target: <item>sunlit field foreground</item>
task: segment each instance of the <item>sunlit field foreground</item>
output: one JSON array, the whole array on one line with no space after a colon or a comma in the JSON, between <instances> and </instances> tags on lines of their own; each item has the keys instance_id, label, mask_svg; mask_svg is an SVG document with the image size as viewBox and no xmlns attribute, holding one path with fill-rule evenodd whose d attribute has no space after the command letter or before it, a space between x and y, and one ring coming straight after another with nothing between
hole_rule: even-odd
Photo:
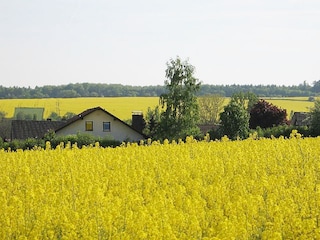
<instances>
[{"instance_id":1,"label":"sunlit field foreground","mask_svg":"<svg viewBox=\"0 0 320 240\"><path fill-rule=\"evenodd\" d=\"M311 138L301 139L296 137L289 139L273 139L209 142L205 141L195 142L192 138L188 138L186 143L154 143L141 146L135 144L114 148L89 147L80 149L74 146L60 146L56 149L34 150L11 152L0 151L0 239L282 239L320 239L320 138Z\"/></svg>"}]
</instances>

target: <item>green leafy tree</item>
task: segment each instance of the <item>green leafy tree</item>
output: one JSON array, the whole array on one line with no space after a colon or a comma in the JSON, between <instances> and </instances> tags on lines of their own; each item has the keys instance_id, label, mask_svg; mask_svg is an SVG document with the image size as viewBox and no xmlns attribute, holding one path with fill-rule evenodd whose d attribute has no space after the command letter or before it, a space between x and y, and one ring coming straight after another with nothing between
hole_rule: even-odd
<instances>
[{"instance_id":1,"label":"green leafy tree","mask_svg":"<svg viewBox=\"0 0 320 240\"><path fill-rule=\"evenodd\" d=\"M318 93L320 92L320 80L316 81L314 81L313 84L312 90L313 92Z\"/></svg>"},{"instance_id":2,"label":"green leafy tree","mask_svg":"<svg viewBox=\"0 0 320 240\"><path fill-rule=\"evenodd\" d=\"M156 134L157 133L160 121L161 112L160 111L159 106L157 106L153 109L149 107L148 106L147 112L145 118L145 122L146 124L143 132L145 132L143 133L151 138L153 138Z\"/></svg>"},{"instance_id":3,"label":"green leafy tree","mask_svg":"<svg viewBox=\"0 0 320 240\"><path fill-rule=\"evenodd\" d=\"M237 92L232 95L231 100L232 100L239 103L240 104L249 112L254 105L255 104L259 101L259 99L256 94L255 94L251 92L245 92L247 93L241 92Z\"/></svg>"},{"instance_id":4,"label":"green leafy tree","mask_svg":"<svg viewBox=\"0 0 320 240\"><path fill-rule=\"evenodd\" d=\"M222 95L216 94L212 95L208 95L201 97L198 98L199 106L200 123L203 124L213 124L218 123L219 119L219 115L223 108L224 103L225 99Z\"/></svg>"},{"instance_id":5,"label":"green leafy tree","mask_svg":"<svg viewBox=\"0 0 320 240\"><path fill-rule=\"evenodd\" d=\"M75 116L76 114L72 112L67 112L67 114L66 112L62 118L62 120L67 120Z\"/></svg>"},{"instance_id":6,"label":"green leafy tree","mask_svg":"<svg viewBox=\"0 0 320 240\"><path fill-rule=\"evenodd\" d=\"M310 127L311 134L314 136L319 136L320 134L320 100L318 99L317 98L314 102L314 107L310 109L310 118L311 122Z\"/></svg>"},{"instance_id":7,"label":"green leafy tree","mask_svg":"<svg viewBox=\"0 0 320 240\"><path fill-rule=\"evenodd\" d=\"M166 92L160 96L160 103L165 112L161 112L159 127L156 135L158 139L183 139L187 136L191 135L196 136L200 134L200 130L197 125L199 121L199 109L196 94L200 88L200 82L193 76L195 68L186 61L182 61L178 56L175 60L171 59L167 64L165 86L166 84Z\"/></svg>"},{"instance_id":8,"label":"green leafy tree","mask_svg":"<svg viewBox=\"0 0 320 240\"><path fill-rule=\"evenodd\" d=\"M220 128L221 134L227 136L231 139L235 139L239 138L244 139L248 137L249 133L249 115L247 111L244 107L244 106L237 102L232 100L228 105L224 107L224 111L220 114L221 127Z\"/></svg>"},{"instance_id":9,"label":"green leafy tree","mask_svg":"<svg viewBox=\"0 0 320 240\"><path fill-rule=\"evenodd\" d=\"M51 112L51 113L48 117L48 119L50 119L54 121L58 121L62 119L61 118L56 112Z\"/></svg>"},{"instance_id":10,"label":"green leafy tree","mask_svg":"<svg viewBox=\"0 0 320 240\"><path fill-rule=\"evenodd\" d=\"M79 97L79 95L75 90L71 89L69 90L68 88L67 90L63 90L59 92L59 97L64 98L74 98Z\"/></svg>"}]
</instances>

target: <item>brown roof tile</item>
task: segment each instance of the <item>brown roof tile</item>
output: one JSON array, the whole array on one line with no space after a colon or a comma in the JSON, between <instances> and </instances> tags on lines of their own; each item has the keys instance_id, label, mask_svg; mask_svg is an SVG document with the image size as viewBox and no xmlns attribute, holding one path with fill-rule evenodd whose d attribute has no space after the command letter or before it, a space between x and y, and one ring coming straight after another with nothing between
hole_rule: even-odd
<instances>
[{"instance_id":1,"label":"brown roof tile","mask_svg":"<svg viewBox=\"0 0 320 240\"><path fill-rule=\"evenodd\" d=\"M66 122L62 121L41 121L21 120L13 120L11 124L11 139L17 139L38 138L43 138L46 133L50 130L54 130Z\"/></svg>"}]
</instances>

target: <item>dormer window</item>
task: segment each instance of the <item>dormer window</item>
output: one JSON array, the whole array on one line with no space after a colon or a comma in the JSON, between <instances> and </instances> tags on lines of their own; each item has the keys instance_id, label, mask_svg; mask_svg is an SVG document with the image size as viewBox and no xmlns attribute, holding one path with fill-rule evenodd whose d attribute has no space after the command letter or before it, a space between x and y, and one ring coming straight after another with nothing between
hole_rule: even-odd
<instances>
[{"instance_id":1,"label":"dormer window","mask_svg":"<svg viewBox=\"0 0 320 240\"><path fill-rule=\"evenodd\" d=\"M93 131L93 121L86 121L85 124L85 131Z\"/></svg>"}]
</instances>

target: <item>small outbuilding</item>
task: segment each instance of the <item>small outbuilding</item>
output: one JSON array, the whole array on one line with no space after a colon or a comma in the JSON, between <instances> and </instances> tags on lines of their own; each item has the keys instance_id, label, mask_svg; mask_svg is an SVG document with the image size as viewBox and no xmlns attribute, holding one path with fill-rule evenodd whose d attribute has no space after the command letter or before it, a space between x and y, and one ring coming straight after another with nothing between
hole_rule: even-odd
<instances>
[{"instance_id":1,"label":"small outbuilding","mask_svg":"<svg viewBox=\"0 0 320 240\"><path fill-rule=\"evenodd\" d=\"M291 121L291 125L296 126L309 126L310 124L310 119L309 115L310 116L308 112L294 112L293 116L292 117L290 123Z\"/></svg>"}]
</instances>

